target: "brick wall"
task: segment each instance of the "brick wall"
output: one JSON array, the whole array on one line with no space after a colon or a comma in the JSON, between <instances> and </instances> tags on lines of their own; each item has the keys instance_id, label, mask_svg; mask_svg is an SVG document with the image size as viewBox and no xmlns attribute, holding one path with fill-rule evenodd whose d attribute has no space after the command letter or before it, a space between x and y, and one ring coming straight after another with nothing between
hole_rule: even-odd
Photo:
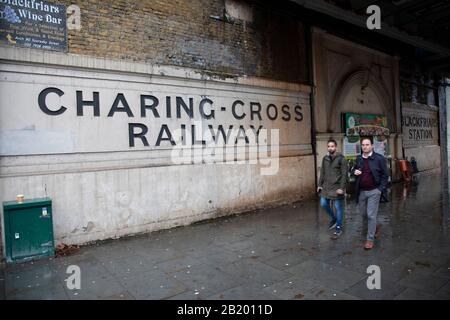
<instances>
[{"instance_id":1,"label":"brick wall","mask_svg":"<svg viewBox=\"0 0 450 320\"><path fill-rule=\"evenodd\" d=\"M109 0L105 1L93 0L75 0L71 1L56 1L67 5L76 4L81 8L81 30L68 30L68 52L81 54L143 62L190 67L203 70L220 76L237 75L248 75L292 82L306 82L306 60L303 25L292 18L274 13L269 9L258 7L251 7L254 19L248 23L238 19L223 19L226 0L163 0L139 1Z\"/></svg>"}]
</instances>

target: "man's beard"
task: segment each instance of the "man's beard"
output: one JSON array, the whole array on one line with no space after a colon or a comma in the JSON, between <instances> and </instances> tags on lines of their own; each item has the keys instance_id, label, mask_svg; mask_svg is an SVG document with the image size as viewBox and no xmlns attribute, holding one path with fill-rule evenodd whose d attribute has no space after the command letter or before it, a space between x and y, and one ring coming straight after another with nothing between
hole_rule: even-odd
<instances>
[{"instance_id":1,"label":"man's beard","mask_svg":"<svg viewBox=\"0 0 450 320\"><path fill-rule=\"evenodd\" d=\"M330 155L334 155L336 152L336 150L332 151L334 152L328 151Z\"/></svg>"}]
</instances>

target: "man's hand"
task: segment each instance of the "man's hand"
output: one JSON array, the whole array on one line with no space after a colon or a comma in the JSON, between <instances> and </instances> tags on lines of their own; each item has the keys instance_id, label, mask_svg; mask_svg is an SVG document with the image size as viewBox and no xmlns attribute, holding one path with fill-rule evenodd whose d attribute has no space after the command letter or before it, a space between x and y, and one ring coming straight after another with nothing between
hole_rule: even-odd
<instances>
[{"instance_id":1,"label":"man's hand","mask_svg":"<svg viewBox=\"0 0 450 320\"><path fill-rule=\"evenodd\" d=\"M317 189L317 193L321 192L322 188L323 187L318 187Z\"/></svg>"},{"instance_id":2,"label":"man's hand","mask_svg":"<svg viewBox=\"0 0 450 320\"><path fill-rule=\"evenodd\" d=\"M344 191L341 189L337 189L336 192L339 196L340 195L344 194Z\"/></svg>"},{"instance_id":3,"label":"man's hand","mask_svg":"<svg viewBox=\"0 0 450 320\"><path fill-rule=\"evenodd\" d=\"M354 171L354 174L357 176L362 174L362 171L361 171L357 169Z\"/></svg>"}]
</instances>

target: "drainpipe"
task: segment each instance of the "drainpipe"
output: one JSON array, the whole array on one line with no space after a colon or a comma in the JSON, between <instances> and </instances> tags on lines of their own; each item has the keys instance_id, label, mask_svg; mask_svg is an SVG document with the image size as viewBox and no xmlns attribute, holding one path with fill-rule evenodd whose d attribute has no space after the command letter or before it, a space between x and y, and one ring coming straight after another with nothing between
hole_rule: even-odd
<instances>
[{"instance_id":1,"label":"drainpipe","mask_svg":"<svg viewBox=\"0 0 450 320\"><path fill-rule=\"evenodd\" d=\"M317 167L316 137L315 114L315 94L316 88L315 83L314 60L314 51L312 37L312 29L311 25L305 25L305 42L307 50L308 77L308 81L311 89L310 94L310 104L311 138L311 143L314 161L314 169L315 187L316 191L318 186Z\"/></svg>"},{"instance_id":2,"label":"drainpipe","mask_svg":"<svg viewBox=\"0 0 450 320\"><path fill-rule=\"evenodd\" d=\"M448 101L446 101L446 87L450 85L450 84L445 83L445 78L443 79L437 79L437 84L438 88L437 91L439 111L438 113L439 127L439 143L441 151L441 169L446 176L448 173L448 167L449 163L448 156L448 145L449 141L447 141L447 111L448 113L447 107ZM442 82L438 80L443 80Z\"/></svg>"},{"instance_id":3,"label":"drainpipe","mask_svg":"<svg viewBox=\"0 0 450 320\"><path fill-rule=\"evenodd\" d=\"M400 116L400 126L398 129L398 133L399 131L402 136L401 149L402 155L401 153L402 159L405 159L405 149L403 146L403 102L402 95L403 93L401 84L402 82L402 80L400 76L399 71L400 68L397 68L398 76L399 94ZM399 160L398 158L397 156L397 160ZM398 138L397 141L395 142L398 142Z\"/></svg>"}]
</instances>

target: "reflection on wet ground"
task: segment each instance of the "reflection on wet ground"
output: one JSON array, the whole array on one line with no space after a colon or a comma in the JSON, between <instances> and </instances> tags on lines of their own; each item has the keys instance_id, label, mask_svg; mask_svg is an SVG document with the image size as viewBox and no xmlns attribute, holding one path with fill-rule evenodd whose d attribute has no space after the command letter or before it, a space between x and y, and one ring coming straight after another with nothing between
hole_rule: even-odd
<instances>
[{"instance_id":1,"label":"reflection on wet ground","mask_svg":"<svg viewBox=\"0 0 450 320\"><path fill-rule=\"evenodd\" d=\"M189 226L82 247L78 253L71 256L8 266L4 272L6 299L301 299L450 299L450 233L448 180L438 173L420 175L416 183L406 187L401 184L393 185L391 202L381 204L379 218L383 226L381 238L372 251L363 251L365 227L353 201L347 201L344 232L338 240L331 240L331 231L327 231L327 218L316 200L210 221ZM81 268L81 290L69 290L64 281L68 276L65 271L70 264ZM379 265L381 273L381 289L368 290L367 285L367 268L371 265Z\"/></svg>"}]
</instances>

